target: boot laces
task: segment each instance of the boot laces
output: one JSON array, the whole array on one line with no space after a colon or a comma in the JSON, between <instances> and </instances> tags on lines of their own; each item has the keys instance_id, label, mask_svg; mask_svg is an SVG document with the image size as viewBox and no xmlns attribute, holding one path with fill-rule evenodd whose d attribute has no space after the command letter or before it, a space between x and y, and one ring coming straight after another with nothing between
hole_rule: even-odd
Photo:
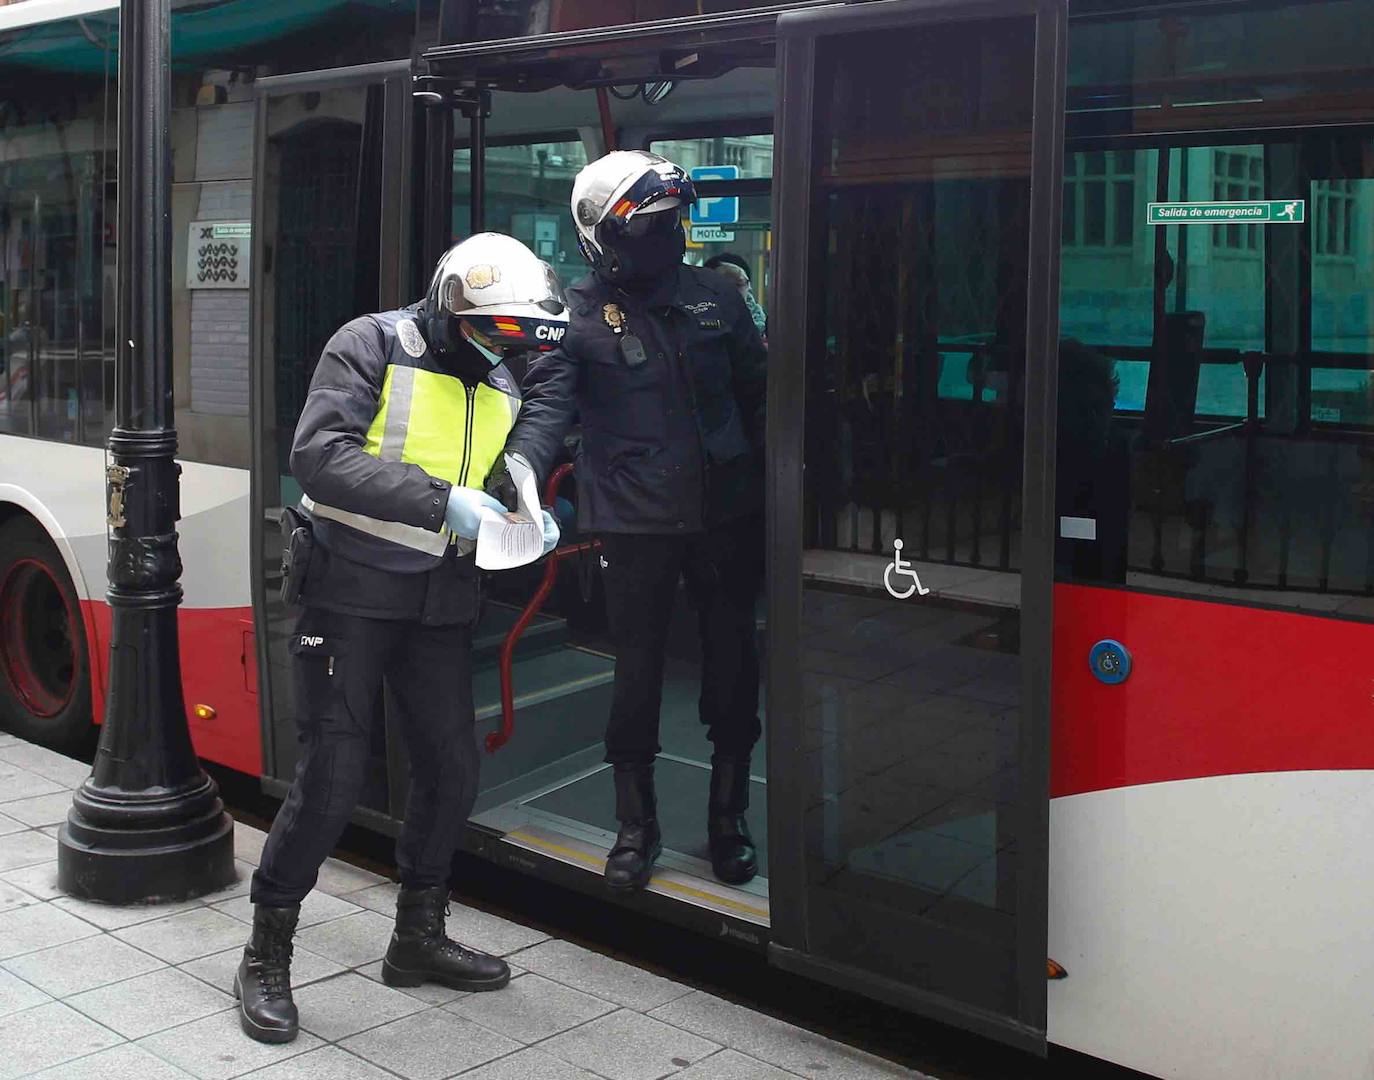
<instances>
[{"instance_id":1,"label":"boot laces","mask_svg":"<svg viewBox=\"0 0 1374 1080\"><path fill-rule=\"evenodd\" d=\"M465 962L475 959L474 951L448 937L446 933L446 919L451 913L451 902L445 901L441 909L438 905L430 909L428 923L426 930L428 936L436 942L437 949L444 954L456 957Z\"/></svg>"},{"instance_id":2,"label":"boot laces","mask_svg":"<svg viewBox=\"0 0 1374 1080\"><path fill-rule=\"evenodd\" d=\"M254 950L255 967L264 1000L289 997L291 993L289 971L294 949L291 931L262 930L263 948Z\"/></svg>"}]
</instances>

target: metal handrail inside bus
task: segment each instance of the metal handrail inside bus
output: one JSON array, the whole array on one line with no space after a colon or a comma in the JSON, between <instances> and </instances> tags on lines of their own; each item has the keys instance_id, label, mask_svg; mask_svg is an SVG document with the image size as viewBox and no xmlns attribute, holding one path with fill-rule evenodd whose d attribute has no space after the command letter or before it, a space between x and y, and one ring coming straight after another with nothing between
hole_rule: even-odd
<instances>
[{"instance_id":1,"label":"metal handrail inside bus","mask_svg":"<svg viewBox=\"0 0 1374 1080\"><path fill-rule=\"evenodd\" d=\"M555 586L561 561L570 556L599 550L600 542L593 540L558 546L547 556L543 576L537 589L507 634L502 645L499 662L502 711L502 727L486 736L485 747L488 753L494 753L508 742L514 733L514 717L513 664L515 649L522 634L540 610ZM552 510L560 484L573 473L573 463L565 463L554 470L546 484L543 501L544 506Z\"/></svg>"}]
</instances>

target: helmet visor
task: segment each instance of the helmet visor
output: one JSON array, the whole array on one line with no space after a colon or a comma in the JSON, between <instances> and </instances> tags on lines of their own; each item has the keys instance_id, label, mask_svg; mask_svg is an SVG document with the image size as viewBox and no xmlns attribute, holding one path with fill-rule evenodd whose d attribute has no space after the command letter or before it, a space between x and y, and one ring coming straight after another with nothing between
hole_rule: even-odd
<instances>
[{"instance_id":1,"label":"helmet visor","mask_svg":"<svg viewBox=\"0 0 1374 1080\"><path fill-rule=\"evenodd\" d=\"M550 351L562 341L567 325L564 319L546 319L528 315L520 316L496 314L488 315L469 312L459 316L460 330L466 338L490 356L504 357L508 353L531 351ZM553 305L559 301L545 301Z\"/></svg>"},{"instance_id":2,"label":"helmet visor","mask_svg":"<svg viewBox=\"0 0 1374 1080\"><path fill-rule=\"evenodd\" d=\"M656 235L669 235L675 231L680 221L680 211L675 207L665 208L660 212L641 212L623 222L617 222L619 229L623 234L636 239Z\"/></svg>"},{"instance_id":3,"label":"helmet visor","mask_svg":"<svg viewBox=\"0 0 1374 1080\"><path fill-rule=\"evenodd\" d=\"M668 210L696 202L697 196L692 182L680 168L674 167L646 172L617 199L608 212L607 218L626 222L643 215L654 217L675 217Z\"/></svg>"}]
</instances>

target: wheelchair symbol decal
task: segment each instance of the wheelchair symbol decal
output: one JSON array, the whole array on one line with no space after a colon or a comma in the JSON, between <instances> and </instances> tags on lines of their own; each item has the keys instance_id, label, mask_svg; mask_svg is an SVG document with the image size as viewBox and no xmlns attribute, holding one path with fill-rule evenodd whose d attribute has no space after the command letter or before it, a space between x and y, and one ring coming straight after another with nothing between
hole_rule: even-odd
<instances>
[{"instance_id":1,"label":"wheelchair symbol decal","mask_svg":"<svg viewBox=\"0 0 1374 1080\"><path fill-rule=\"evenodd\" d=\"M925 596L931 590L923 586L917 572L911 568L911 564L903 559L901 555L903 544L902 540L894 539L894 561L886 567L884 573L884 585L889 594L896 599L903 600L915 595ZM908 577L912 580L905 591L899 592L893 585L893 574Z\"/></svg>"}]
</instances>

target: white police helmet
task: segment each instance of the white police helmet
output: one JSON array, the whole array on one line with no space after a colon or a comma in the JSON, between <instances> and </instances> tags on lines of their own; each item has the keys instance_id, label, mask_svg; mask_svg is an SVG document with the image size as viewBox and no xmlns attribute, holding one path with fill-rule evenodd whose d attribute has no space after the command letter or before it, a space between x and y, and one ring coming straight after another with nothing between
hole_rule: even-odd
<instances>
[{"instance_id":1,"label":"white police helmet","mask_svg":"<svg viewBox=\"0 0 1374 1080\"><path fill-rule=\"evenodd\" d=\"M656 154L637 150L612 152L583 167L573 182L571 208L582 253L594 267L601 267L619 238L647 226L651 216L696 202L696 193L691 180L681 167ZM680 214L673 214L670 223L677 228Z\"/></svg>"},{"instance_id":2,"label":"white police helmet","mask_svg":"<svg viewBox=\"0 0 1374 1080\"><path fill-rule=\"evenodd\" d=\"M507 352L553 349L562 339L569 319L562 288L555 272L520 241L503 234L481 232L452 247L439 262L428 293L427 305L431 320L439 321L438 336L452 341L454 329L493 364L500 363Z\"/></svg>"}]
</instances>

